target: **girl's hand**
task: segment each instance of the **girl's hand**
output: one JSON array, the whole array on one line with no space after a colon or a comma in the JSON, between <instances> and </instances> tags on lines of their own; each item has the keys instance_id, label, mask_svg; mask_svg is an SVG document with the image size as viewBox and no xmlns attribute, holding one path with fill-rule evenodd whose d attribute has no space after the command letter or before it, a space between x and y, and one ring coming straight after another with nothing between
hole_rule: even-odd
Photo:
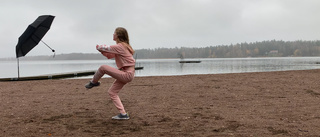
<instances>
[{"instance_id":1,"label":"girl's hand","mask_svg":"<svg viewBox=\"0 0 320 137\"><path fill-rule=\"evenodd\" d=\"M101 52L100 47L100 45L96 45L96 49Z\"/></svg>"},{"instance_id":2,"label":"girl's hand","mask_svg":"<svg viewBox=\"0 0 320 137\"><path fill-rule=\"evenodd\" d=\"M110 48L108 46L104 45L96 45L96 49L99 51L106 51L108 49L106 48Z\"/></svg>"}]
</instances>

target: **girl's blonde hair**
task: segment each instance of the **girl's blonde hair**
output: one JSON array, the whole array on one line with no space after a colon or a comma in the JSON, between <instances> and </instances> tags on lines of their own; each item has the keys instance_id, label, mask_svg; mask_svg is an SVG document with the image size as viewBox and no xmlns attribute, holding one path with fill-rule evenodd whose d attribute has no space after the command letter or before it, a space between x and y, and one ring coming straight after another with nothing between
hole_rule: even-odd
<instances>
[{"instance_id":1,"label":"girl's blonde hair","mask_svg":"<svg viewBox=\"0 0 320 137\"><path fill-rule=\"evenodd\" d=\"M127 48L129 52L133 55L135 51L134 51L129 42L129 38L128 33L126 29L122 27L117 27L119 28L116 28L115 32L118 38L119 42L123 42L127 44L124 44Z\"/></svg>"}]
</instances>

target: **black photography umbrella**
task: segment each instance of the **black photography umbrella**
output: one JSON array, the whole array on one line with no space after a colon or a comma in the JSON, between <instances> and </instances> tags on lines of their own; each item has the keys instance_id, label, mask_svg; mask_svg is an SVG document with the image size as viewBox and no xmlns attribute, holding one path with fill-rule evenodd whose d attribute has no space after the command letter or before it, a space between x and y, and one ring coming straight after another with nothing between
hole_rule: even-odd
<instances>
[{"instance_id":1,"label":"black photography umbrella","mask_svg":"<svg viewBox=\"0 0 320 137\"><path fill-rule=\"evenodd\" d=\"M40 41L42 42L55 53L55 50L54 50L41 40L48 31L55 17L56 16L48 15L41 15L43 16L39 16L32 24L30 24L24 32L19 38L18 43L16 46L16 57L18 61L18 79L19 77L19 57L25 56L28 52L34 48Z\"/></svg>"}]
</instances>

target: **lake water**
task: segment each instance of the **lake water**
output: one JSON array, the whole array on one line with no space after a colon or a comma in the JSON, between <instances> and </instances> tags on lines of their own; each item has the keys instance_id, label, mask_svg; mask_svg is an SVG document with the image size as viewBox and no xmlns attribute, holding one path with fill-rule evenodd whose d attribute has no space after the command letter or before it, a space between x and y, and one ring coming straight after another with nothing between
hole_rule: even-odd
<instances>
[{"instance_id":1,"label":"lake water","mask_svg":"<svg viewBox=\"0 0 320 137\"><path fill-rule=\"evenodd\" d=\"M320 57L276 57L272 58L223 58L187 59L190 60L203 61L200 63L179 63L180 59L138 59L136 65L145 68L142 70L136 70L136 76L164 76L177 75L200 74L210 74L233 73L256 72L278 71L293 70L297 70L320 69L320 64L316 64L320 61ZM104 64L109 65L114 67L116 66L113 60L52 60L48 61L20 61L20 77L29 76L33 76L51 74L55 74L72 72L87 71L95 71L100 65ZM0 78L14 77L18 77L17 61L0 61L0 65L1 69L0 74ZM93 76L83 77L88 78Z\"/></svg>"}]
</instances>

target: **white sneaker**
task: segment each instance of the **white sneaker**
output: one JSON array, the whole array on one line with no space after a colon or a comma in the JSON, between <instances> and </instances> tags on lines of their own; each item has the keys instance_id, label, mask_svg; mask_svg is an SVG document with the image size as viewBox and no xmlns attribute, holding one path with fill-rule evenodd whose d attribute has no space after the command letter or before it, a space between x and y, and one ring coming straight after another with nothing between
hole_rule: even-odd
<instances>
[{"instance_id":1,"label":"white sneaker","mask_svg":"<svg viewBox=\"0 0 320 137\"><path fill-rule=\"evenodd\" d=\"M123 115L120 113L120 114L113 117L112 118L112 119L121 120L128 120L129 118L128 112L127 114Z\"/></svg>"}]
</instances>

